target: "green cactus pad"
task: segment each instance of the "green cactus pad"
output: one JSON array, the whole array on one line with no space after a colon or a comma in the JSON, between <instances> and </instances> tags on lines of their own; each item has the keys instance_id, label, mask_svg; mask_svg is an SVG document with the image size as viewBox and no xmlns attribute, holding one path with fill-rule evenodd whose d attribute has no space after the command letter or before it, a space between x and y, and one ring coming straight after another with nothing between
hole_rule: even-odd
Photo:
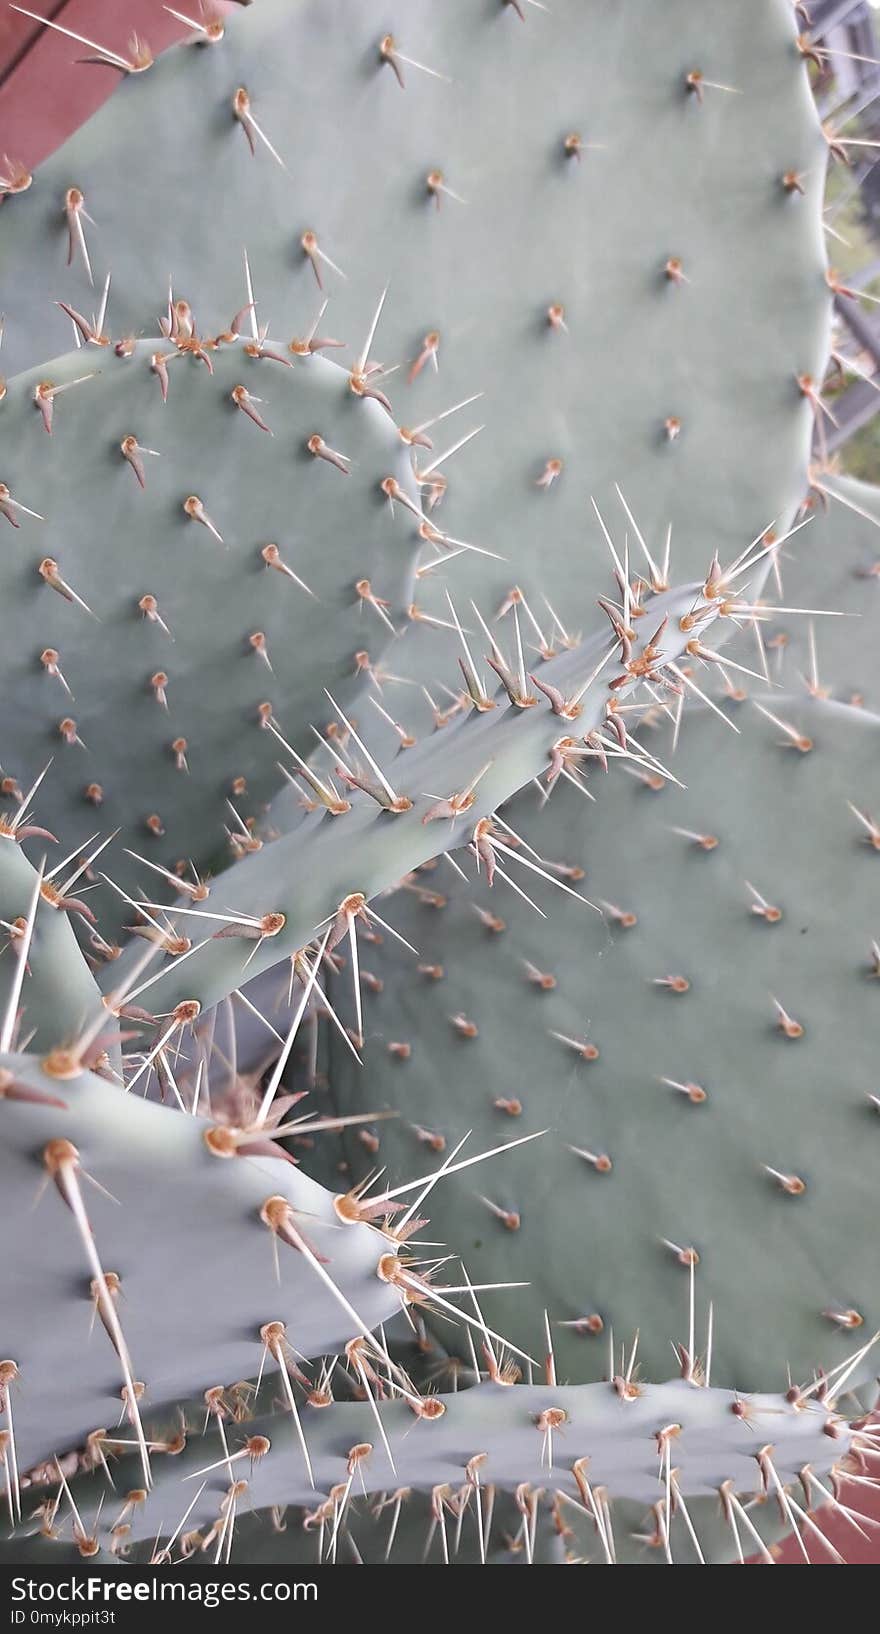
<instances>
[{"instance_id":1,"label":"green cactus pad","mask_svg":"<svg viewBox=\"0 0 880 1634\"><path fill-rule=\"evenodd\" d=\"M734 711L739 738L708 713L686 716L673 770L686 788L646 786L640 777L590 775L595 806L561 781L546 804L530 790L504 815L548 863L587 871L577 888L603 911L591 912L529 875L536 913L501 885L463 884L449 868L416 875L386 909L402 934L419 947L423 974L392 945L370 950L370 966L384 986L369 996L363 1071L354 1070L328 1034L331 1081L341 1111L392 1101L406 1116L381 1128L368 1154L354 1135L347 1143L356 1171L381 1161L394 1177L429 1135L450 1149L471 1129L477 1151L505 1132L549 1131L541 1140L514 1153L495 1179L467 1170L437 1192L432 1212L433 1234L465 1255L471 1276L482 1281L528 1280L529 1294L484 1296L489 1318L506 1303L511 1339L549 1310L562 1374L604 1369L608 1330L621 1342L663 1329L663 1312L687 1299L692 1248L700 1255L695 1280L699 1335L714 1305L714 1379L749 1390L835 1362L854 1338L880 1327L880 1291L869 1223L880 1165L880 1110L876 1066L878 975L875 870L880 846L863 820L880 811L878 718L846 706L772 694L761 701L813 746L806 753L747 701ZM669 764L668 730L644 737ZM664 1354L642 1338L646 1367L656 1370Z\"/></svg>"},{"instance_id":2,"label":"green cactus pad","mask_svg":"<svg viewBox=\"0 0 880 1634\"><path fill-rule=\"evenodd\" d=\"M384 408L351 392L348 372L319 355L288 366L245 355L243 339L193 355L161 338L137 344L128 358L88 347L11 382L3 410L4 549L2 575L5 624L0 676L5 700L2 769L24 789L54 760L39 794L40 818L69 846L121 830L119 841L101 864L125 891L146 878L125 848L169 868L182 858L199 870L229 860L229 839L247 842L246 824L282 782L277 741L261 727L261 703L277 710L293 743L306 753L314 740L308 726L328 716L327 688L346 702L356 681L358 650L379 654L408 598L415 556L402 504L394 516L380 486L387 477L415 504L406 449ZM104 889L101 931L106 939L133 920L133 908ZM48 380L58 388L48 437L34 396ZM273 435L266 434L232 398L241 386ZM150 359L166 357L167 401ZM367 602L356 588L360 580L389 610ZM312 437L322 439L321 453L307 451ZM122 444L131 437L138 446L127 458ZM344 456L340 471L328 454Z\"/></svg>"},{"instance_id":3,"label":"green cactus pad","mask_svg":"<svg viewBox=\"0 0 880 1634\"><path fill-rule=\"evenodd\" d=\"M784 515L800 496L812 412L796 377L822 378L830 312L821 225L826 143L818 125L789 0L687 1L558 0L549 8L492 1L266 0L227 21L219 44L175 47L147 72L132 77L3 210L0 239L7 318L7 368L29 367L68 334L56 299L91 313L106 272L114 274L108 321L114 335L149 332L165 304L169 276L207 324L223 323L246 300L240 246L250 251L259 320L278 341L306 333L325 297L331 302L321 330L359 350L378 291L391 283L374 350L392 368L396 411L412 426L482 391L482 404L431 432L435 455L418 454L422 467L483 420L487 430L446 467L453 493L443 526L504 554L512 566L494 571L493 595L519 580L542 611L542 591L575 628L592 613L590 574L571 562L591 491L605 504L619 481L654 548L671 522L684 574L700 569L709 536L723 551ZM92 224L75 211L71 265L68 190L79 189ZM95 288L77 235L81 222Z\"/></svg>"}]
</instances>

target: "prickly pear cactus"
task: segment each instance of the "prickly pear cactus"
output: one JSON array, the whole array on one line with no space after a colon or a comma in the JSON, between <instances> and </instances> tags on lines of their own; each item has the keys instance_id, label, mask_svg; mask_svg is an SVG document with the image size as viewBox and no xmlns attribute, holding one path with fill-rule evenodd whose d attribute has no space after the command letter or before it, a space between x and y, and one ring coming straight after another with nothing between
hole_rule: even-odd
<instances>
[{"instance_id":1,"label":"prickly pear cactus","mask_svg":"<svg viewBox=\"0 0 880 1634\"><path fill-rule=\"evenodd\" d=\"M390 286L376 345L393 378L398 416L413 428L480 392L483 400L415 442L425 481L451 485L444 530L502 554L512 566L494 569L493 595L520 581L547 620L543 595L575 631L594 610L579 540L590 493L606 505L618 480L649 538L672 526L684 574L702 570L707 537L727 554L798 502L815 387L823 372L829 312L820 211L827 146L814 109L790 0L666 0L603 1L415 0L263 0L123 80L110 102L5 205L0 226L7 319L7 370L31 367L66 343L70 330L58 299L89 315L110 272L112 334L150 332L172 283L215 326L243 305L240 245L251 255L258 322L281 347L307 333L327 300L321 330L356 346L366 323L364 294ZM481 423L487 429L452 460L441 456ZM475 559L460 563L463 583L480 572Z\"/></svg>"},{"instance_id":2,"label":"prickly pear cactus","mask_svg":"<svg viewBox=\"0 0 880 1634\"><path fill-rule=\"evenodd\" d=\"M876 1265L866 1226L880 1161L874 1006L878 961L873 874L878 848L877 716L844 705L760 691L753 700L727 705L736 736L708 709L685 715L675 758L671 757L672 724L658 708L655 733L640 732L679 784L637 766L610 778L573 760L551 789L532 789L503 811L512 845L545 876L529 871L526 903L499 879L490 892L469 858L464 881L447 866L413 874L387 910L419 958L388 944L370 952L375 985L366 1000L365 1073L354 1072L330 1035L330 1075L341 1111L394 1103L406 1114L347 1142L357 1173L379 1163L405 1171L421 1151L452 1151L466 1134L483 1146L508 1131L546 1133L514 1154L494 1182L464 1171L436 1196L431 1214L442 1239L454 1238L479 1282L528 1280L507 1319L514 1340L549 1312L563 1373L604 1373L608 1331L622 1338L640 1327L646 1366L653 1372L663 1363L662 1314L693 1275L702 1323L714 1308L714 1379L747 1390L836 1361L853 1339L880 1326ZM497 1316L504 1295L486 1294L486 1312ZM593 905L575 902L557 886L576 890Z\"/></svg>"},{"instance_id":3,"label":"prickly pear cactus","mask_svg":"<svg viewBox=\"0 0 880 1634\"><path fill-rule=\"evenodd\" d=\"M822 699L808 623L786 642L722 645L743 627L793 618L786 602L853 611L821 549L822 517L785 552L796 507L837 495L861 524L864 498L808 460L831 304L820 229L825 151L788 0L693 4L414 0L396 20L371 0L263 0L222 20L200 10L190 41L155 64L143 41L129 60L83 42L122 79L108 105L34 177L3 161L0 250L8 299L0 393L4 723L0 746L0 1187L10 1222L35 1209L46 1230L20 1233L0 1272L0 1477L15 1547L199 1564L261 1556L279 1559L691 1563L758 1556L781 1528L814 1537L812 1512L876 1454L863 1414L880 1309L864 1224L876 1187L871 995L880 963L865 872L877 847L876 716ZM801 650L808 654L805 691L788 696Z\"/></svg>"},{"instance_id":4,"label":"prickly pear cactus","mask_svg":"<svg viewBox=\"0 0 880 1634\"><path fill-rule=\"evenodd\" d=\"M200 1015L199 998L168 999L187 953L150 937L135 961L111 962L107 995L99 1000L70 932L70 921L84 916L74 886L87 868L31 869L18 845L53 837L29 818L30 799L22 798L19 820L2 837L15 865L5 882L10 902L19 909L26 875L29 905L13 922L8 951L13 969L3 1022L4 1192L14 1209L23 1205L39 1171L71 1217L67 1273L77 1301L83 1296L73 1268L83 1256L89 1273L87 1305L106 1329L123 1379L121 1408L139 1445L146 1488L153 1478L139 1401L171 1402L203 1384L210 1406L223 1381L204 1383L206 1363L246 1375L256 1335L293 1390L286 1371L288 1306L274 1316L256 1308L269 1298L273 1251L294 1250L296 1271L315 1281L322 1299L297 1294L297 1356L332 1351L346 1339L372 1346L371 1330L405 1303L428 1303L471 1322L435 1283L398 1258L419 1200L397 1221L401 1193L333 1198L277 1162L277 1141L326 1124L283 1120L292 1099L278 1096L282 1073L331 936L347 945L357 974L357 924L386 923L363 895L344 894L311 964L303 950L293 965L303 996L266 1086L252 1084L250 1108L236 1072L177 1082L177 1045ZM707 585L656 594L642 635L602 637L546 665L533 677L499 663L503 704L488 692L477 665L467 671L473 715L428 742L411 775L451 793L390 796L387 775L374 766L379 785L348 774L361 805L325 815L341 868L390 867L379 825L403 820L411 835L394 853L398 864L411 843L414 863L456 842L455 821L468 812L486 869L504 872L505 841L484 812L557 758L560 723L576 721L602 759L629 743L622 710L647 686L668 684L694 627L706 632L725 615ZM52 1465L60 1447L84 1446L90 1458L108 1433L109 1366L96 1351L80 1362L81 1325L73 1315L65 1327L76 1388L46 1402L48 1333L58 1320L56 1303L22 1295L43 1288L44 1240L38 1236L20 1264L9 1260L10 1298L22 1325L11 1324L5 1412L13 1414L11 1385L29 1376L26 1412L9 1421L6 1446L10 1503L20 1506L19 1472ZM188 1299L186 1324L172 1299L155 1315L182 1239L196 1251L199 1233L176 1219L180 1208L200 1224L215 1254L228 1226L232 1252L246 1256L235 1278L248 1292L232 1320L206 1281L204 1306ZM288 928L284 912L278 926L202 905L220 902L207 884L188 913L206 920L209 943L259 944ZM246 863L274 853L273 876L283 878L298 838L303 856L317 856L307 816L296 829L234 865L224 880L240 891ZM120 1226L113 1231L114 1268L110 1271L99 1249L102 1232L92 1215L107 1202L124 1210L135 1242L155 1245L146 1263L129 1259ZM194 982L204 997L206 979L234 985L249 962L238 953L210 962ZM322 932L316 900L305 894L295 906L292 928L306 945ZM152 1068L173 1106L143 1104L136 1090ZM54 988L81 967L78 1015L73 991L53 1010ZM117 1052L127 1032L141 1047L121 1069ZM172 955L168 974L137 979L162 955ZM31 966L46 945L50 958L34 988ZM21 1048L39 1036L44 1053L39 1058ZM369 896L389 881L381 875L367 881ZM99 1189L98 1203L84 1197L87 1179ZM152 909L130 900L149 926ZM487 1329L486 1340L507 1344L496 1329ZM334 1233L325 1252L321 1225Z\"/></svg>"}]
</instances>

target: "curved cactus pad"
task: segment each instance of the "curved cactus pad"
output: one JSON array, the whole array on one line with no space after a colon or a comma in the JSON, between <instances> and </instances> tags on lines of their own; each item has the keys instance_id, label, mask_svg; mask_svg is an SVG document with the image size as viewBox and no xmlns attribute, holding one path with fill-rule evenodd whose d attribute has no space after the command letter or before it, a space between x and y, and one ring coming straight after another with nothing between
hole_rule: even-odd
<instances>
[{"instance_id":1,"label":"curved cactus pad","mask_svg":"<svg viewBox=\"0 0 880 1634\"><path fill-rule=\"evenodd\" d=\"M144 1101L88 1073L65 1074L62 1053L44 1059L5 1053L0 1060L2 1151L0 1162L5 1216L18 1227L2 1268L2 1428L14 1434L12 1454L20 1473L81 1445L102 1428L134 1443L139 1437L140 1414L279 1365L278 1349L260 1336L265 1323L284 1323L291 1355L323 1355L389 1318L401 1306L398 1292L375 1274L378 1262L392 1247L370 1224L342 1224L326 1193L255 1132L254 1145L230 1160L219 1124ZM10 1457L9 1435L3 1434L3 1457ZM260 1216L270 1198L269 1221Z\"/></svg>"},{"instance_id":2,"label":"curved cactus pad","mask_svg":"<svg viewBox=\"0 0 880 1634\"><path fill-rule=\"evenodd\" d=\"M766 1498L796 1526L821 1485L861 1439L820 1400L769 1395L747 1397L682 1381L634 1385L619 1377L613 1384L542 1386L486 1384L445 1396L428 1397L416 1422L406 1402L343 1404L306 1412L303 1425L311 1457L312 1482L295 1452L290 1422L278 1415L232 1425L223 1443L213 1434L191 1439L178 1457L157 1459L155 1490L126 1492L125 1474L137 1475L129 1463L114 1473L118 1496L96 1515L94 1485L72 1492L79 1520L62 1494L57 1514L60 1538L72 1523L83 1553L126 1549L139 1539L153 1538L156 1561L203 1555L222 1560L232 1547L236 1515L297 1505L306 1509L304 1524L316 1537L316 1553L348 1558L339 1540L367 1496L384 1495L389 1518L412 1493L431 1494L433 1522L425 1542L434 1559L448 1559L456 1551L462 1516L484 1559L500 1542L491 1532L496 1494L515 1495L520 1542L528 1559L541 1498L551 1499L559 1528L573 1522L589 1534L591 1555L610 1564L617 1558L616 1501L626 1499L647 1511L646 1543L655 1542L670 1563L695 1564L704 1558L690 1511L706 1512L708 1497L718 1502L741 1552L766 1551L745 1506Z\"/></svg>"},{"instance_id":3,"label":"curved cactus pad","mask_svg":"<svg viewBox=\"0 0 880 1634\"><path fill-rule=\"evenodd\" d=\"M331 952L362 915L365 902L393 887L404 873L437 855L475 841L491 871L504 862L495 852L507 843L492 828L492 813L518 789L568 755L574 762L616 754L653 764L629 741L628 732L659 686L680 690L678 659L710 632L721 634L736 616L739 577L748 571L748 561L727 579L715 560L705 583L655 589L643 583L635 612L627 589L624 611L604 600L613 633L569 644L570 650L546 655L531 673L525 661L519 622L502 647L488 629L487 670L482 665L483 633L474 652L463 637L465 691L440 728L406 750L395 737L395 752L382 768L343 715L344 741L325 742L303 794L287 791L270 814L266 846L245 856L215 882L206 908L186 907L187 947L164 949L172 957L130 993L159 1014L191 999L207 1007L236 988L248 970L252 975L303 948L326 926ZM334 815L325 795L334 775L346 781L344 808ZM111 966L109 979L118 988L121 970ZM316 771L325 793L313 799Z\"/></svg>"}]
</instances>

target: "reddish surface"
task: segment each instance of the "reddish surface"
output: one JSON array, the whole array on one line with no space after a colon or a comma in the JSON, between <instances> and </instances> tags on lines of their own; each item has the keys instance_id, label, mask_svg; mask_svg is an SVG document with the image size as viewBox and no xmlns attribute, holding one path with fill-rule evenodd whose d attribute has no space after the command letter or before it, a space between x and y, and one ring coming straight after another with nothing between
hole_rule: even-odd
<instances>
[{"instance_id":1,"label":"reddish surface","mask_svg":"<svg viewBox=\"0 0 880 1634\"><path fill-rule=\"evenodd\" d=\"M78 44L8 9L0 12L0 152L33 168L46 157L110 95L119 79L114 70L76 64L77 57L86 53ZM159 0L59 0L31 0L28 7L117 52L125 53L131 33L138 32L156 54L188 31L165 11ZM856 1510L874 1517L878 1525L866 1527L868 1542L840 1517L828 1519L822 1528L850 1564L880 1564L880 1492L852 1486L845 1498ZM791 1541L781 1552L780 1564L803 1564L803 1555ZM831 1554L811 1538L807 1551L814 1562L832 1564ZM175 9L198 18L199 0L176 0ZM217 3L214 10L234 9L232 4Z\"/></svg>"},{"instance_id":2,"label":"reddish surface","mask_svg":"<svg viewBox=\"0 0 880 1634\"><path fill-rule=\"evenodd\" d=\"M77 58L90 55L87 48L10 10L3 0L0 15L0 152L32 168L45 158L101 104L118 84L118 74L111 68L77 64ZM147 41L155 55L189 31L163 9L162 0L22 0L28 9L55 21L119 53L126 54L130 36L136 32ZM200 17L199 0L172 0L175 9L194 18ZM230 5L215 4L214 11L234 9Z\"/></svg>"},{"instance_id":3,"label":"reddish surface","mask_svg":"<svg viewBox=\"0 0 880 1634\"><path fill-rule=\"evenodd\" d=\"M844 1518L827 1508L817 1518L822 1530L847 1564L880 1564L880 1488L873 1489L853 1483L840 1493L841 1501L865 1519L861 1526L867 1537L862 1537ZM809 1537L805 1546L811 1562L817 1564L835 1564L834 1556L813 1537ZM805 1564L803 1554L793 1540L789 1540L781 1551L779 1564ZM880 1457L874 1457L866 1466L865 1473L880 1478ZM801 1494L795 1493L796 1500L800 1500ZM880 1420L875 1425L880 1430Z\"/></svg>"}]
</instances>

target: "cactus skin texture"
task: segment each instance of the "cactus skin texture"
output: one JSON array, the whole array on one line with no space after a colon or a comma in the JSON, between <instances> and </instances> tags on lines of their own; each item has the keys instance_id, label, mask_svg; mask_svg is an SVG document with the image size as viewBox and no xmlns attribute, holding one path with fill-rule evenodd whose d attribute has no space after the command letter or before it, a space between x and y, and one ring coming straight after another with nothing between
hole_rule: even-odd
<instances>
[{"instance_id":1,"label":"cactus skin texture","mask_svg":"<svg viewBox=\"0 0 880 1634\"><path fill-rule=\"evenodd\" d=\"M437 427L435 455L483 420L487 430L450 463L449 531L500 551L512 564L491 583L499 600L511 579L566 610L573 630L593 612L588 575L573 578L570 542L580 539L584 504L592 491L605 506L618 479L643 527L656 536L671 522L683 575L701 570L709 537L724 556L799 500L810 410L795 377L821 378L831 311L820 222L826 146L816 117L789 0L648 1L562 0L547 10L492 1L264 0L230 19L217 46L179 46L127 82L3 210L0 235L7 317L6 370L30 367L69 336L58 298L89 314L109 270L113 334L149 332L165 303L169 272L207 324L220 324L245 303L239 245L249 247L260 320L274 337L306 333L325 297L331 302L320 331L357 346L368 322L363 298L391 285L377 341L383 360L402 367L395 380L401 417L412 426L481 391L472 419ZM95 225L83 223L95 287L76 243L70 266L65 197L76 186ZM462 583L482 582L474 558L460 564ZM233 107L240 89L250 97L250 115ZM284 163L279 164L248 120L251 116ZM313 231L318 251L309 257L301 240ZM297 64L297 97L290 97L290 63Z\"/></svg>"},{"instance_id":2,"label":"cactus skin texture","mask_svg":"<svg viewBox=\"0 0 880 1634\"><path fill-rule=\"evenodd\" d=\"M278 1415L232 1424L225 1442L235 1462L228 1465L217 1434L193 1435L177 1457L156 1459L156 1486L133 1501L126 1501L126 1478L138 1474L128 1458L115 1471L120 1503L105 1504L98 1520L88 1485L73 1488L86 1539L125 1552L140 1540L154 1539L153 1558L159 1560L178 1521L191 1506L174 1552L190 1552L196 1561L225 1558L230 1516L301 1506L313 1554L347 1560L348 1550L335 1534L349 1508L363 1507L364 1496L385 1496L384 1542L397 1493L431 1495L435 1525L421 1535L435 1564L456 1550L457 1516L463 1506L467 1531L486 1554L500 1545L499 1528L491 1537L495 1496L516 1495L516 1533L535 1526L539 1510L551 1505L558 1524L580 1526L592 1558L607 1561L631 1539L616 1536L617 1500L648 1522L641 1539L666 1555L666 1446L671 1456L669 1554L679 1563L697 1564L702 1552L685 1519L716 1504L732 1512L748 1553L764 1545L742 1506L765 1494L774 1510L780 1486L795 1492L804 1469L804 1489L795 1499L802 1509L811 1476L825 1480L849 1455L852 1435L823 1402L765 1394L748 1399L678 1380L661 1385L626 1386L622 1378L616 1384L515 1386L488 1383L447 1396L432 1396L433 1415L416 1421L405 1402L385 1402L379 1409L384 1443L369 1405L347 1403L321 1412L307 1410L304 1421L315 1486L291 1456L291 1425ZM58 1513L60 1542L70 1533L70 1518ZM241 1478L240 1489L230 1498L231 1481Z\"/></svg>"},{"instance_id":3,"label":"cactus skin texture","mask_svg":"<svg viewBox=\"0 0 880 1634\"><path fill-rule=\"evenodd\" d=\"M545 804L530 790L503 814L548 865L586 870L577 888L602 911L594 914L530 875L530 893L546 919L508 892L435 871L416 875L387 909L402 934L420 948L420 966L390 946L371 950L370 965L382 988L368 997L363 1071L353 1072L330 1037L328 1072L339 1111L393 1103L406 1117L377 1127L368 1152L354 1132L346 1143L357 1173L376 1162L404 1170L424 1140L451 1151L468 1129L482 1146L505 1130L549 1132L512 1155L493 1185L465 1171L434 1197L433 1229L456 1242L478 1281L529 1280L507 1315L514 1341L549 1311L562 1375L605 1368L603 1330L621 1337L641 1328L644 1365L656 1375L664 1350L653 1348L665 1308L683 1292L690 1249L697 1249L697 1309L715 1308L714 1380L746 1390L835 1361L854 1338L880 1325L875 1255L864 1224L871 1214L880 1150L876 1071L876 842L863 819L880 810L878 717L841 704L760 691L754 699L812 746L806 753L749 701L729 706L742 735L735 738L708 712L686 715L673 761L666 730L639 734L685 785L651 788L637 777L589 775L595 806L561 782ZM497 1315L503 1296L486 1294L487 1320Z\"/></svg>"},{"instance_id":4,"label":"cactus skin texture","mask_svg":"<svg viewBox=\"0 0 880 1634\"><path fill-rule=\"evenodd\" d=\"M228 1120L193 1117L148 1103L89 1073L64 1074L57 1054L44 1059L5 1053L0 1058L3 1110L2 1187L8 1219L34 1219L3 1263L3 1353L16 1364L11 1396L17 1467L23 1472L85 1442L93 1432L125 1421L123 1348L129 1357L129 1374L145 1388L136 1394L143 1413L280 1364L259 1333L266 1322L285 1322L291 1346L303 1357L333 1352L360 1331L347 1305L372 1329L401 1308L396 1290L376 1277L376 1263L394 1247L367 1223L341 1227L330 1196L267 1142L266 1128L231 1162L222 1146ZM332 1276L340 1292L337 1299L306 1253L290 1246L261 1220L261 1209L272 1196L285 1198L307 1246ZM78 1227L77 1193L95 1237L90 1252ZM121 1438L131 1444L136 1432L127 1424ZM106 1279L101 1292L96 1263Z\"/></svg>"},{"instance_id":5,"label":"cactus skin texture","mask_svg":"<svg viewBox=\"0 0 880 1634\"><path fill-rule=\"evenodd\" d=\"M276 708L293 743L306 754L313 740L308 724L328 711L325 687L345 706L357 678L356 651L368 646L376 660L410 597L414 558L399 505L393 517L379 485L391 477L413 505L417 499L406 449L385 409L350 392L348 372L321 355L287 366L245 355L246 338L189 352L188 323L176 316L181 340L139 341L127 357L88 347L10 382L3 408L2 479L13 503L6 510L2 580L5 620L0 676L6 701L2 766L25 789L55 757L39 798L42 820L70 844L121 830L113 855L113 881L129 893L146 875L125 848L171 867L180 858L202 871L249 841L245 822L282 783L276 739L261 728L261 703ZM112 942L132 920L132 909L103 887L102 934ZM48 438L34 396L48 380L58 389ZM355 587L362 579L389 609L366 604ZM159 356L168 386L167 403L152 359ZM269 436L250 418L250 409L272 430ZM325 457L307 450L318 435ZM328 454L345 455L341 471Z\"/></svg>"}]
</instances>

